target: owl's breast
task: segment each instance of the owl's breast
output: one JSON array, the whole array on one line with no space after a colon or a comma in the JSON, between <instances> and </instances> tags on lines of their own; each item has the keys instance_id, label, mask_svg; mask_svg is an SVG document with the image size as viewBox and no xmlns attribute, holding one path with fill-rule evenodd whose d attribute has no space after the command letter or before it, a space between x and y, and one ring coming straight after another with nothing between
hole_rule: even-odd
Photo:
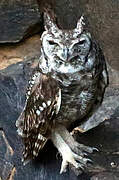
<instances>
[{"instance_id":1,"label":"owl's breast","mask_svg":"<svg viewBox=\"0 0 119 180\"><path fill-rule=\"evenodd\" d=\"M61 103L60 116L61 121L63 120L61 119L66 119L66 121L71 122L71 123L78 119L82 119L90 110L94 102L96 96L97 86L97 80L95 79L93 79L93 77L91 73L83 74L78 73L72 76L71 75L67 76L66 77L66 73L64 77L62 74L62 77L59 82L59 85L61 89L62 95Z\"/></svg>"}]
</instances>

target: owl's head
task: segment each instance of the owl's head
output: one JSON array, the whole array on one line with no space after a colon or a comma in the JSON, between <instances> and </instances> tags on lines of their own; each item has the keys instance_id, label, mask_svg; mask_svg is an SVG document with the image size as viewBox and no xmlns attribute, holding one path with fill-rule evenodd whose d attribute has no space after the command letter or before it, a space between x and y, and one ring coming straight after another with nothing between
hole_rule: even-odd
<instances>
[{"instance_id":1,"label":"owl's head","mask_svg":"<svg viewBox=\"0 0 119 180\"><path fill-rule=\"evenodd\" d=\"M84 32L84 28L83 27L85 24L83 20L83 16L81 16L77 23L76 28L71 30L66 30L58 28L58 27L51 17L47 14L44 15L45 30L42 35L41 37L42 47L42 52L46 58L51 69L55 68L55 70L56 70L69 73L74 72L77 70L81 64L85 63L86 58L89 52L91 44L91 37L89 33Z\"/></svg>"}]
</instances>

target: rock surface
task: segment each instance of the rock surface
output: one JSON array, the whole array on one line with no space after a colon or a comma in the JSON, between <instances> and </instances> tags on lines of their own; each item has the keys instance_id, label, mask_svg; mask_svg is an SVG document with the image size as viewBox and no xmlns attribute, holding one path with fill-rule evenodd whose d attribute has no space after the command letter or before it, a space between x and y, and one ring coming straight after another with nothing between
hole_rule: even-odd
<instances>
[{"instance_id":1,"label":"rock surface","mask_svg":"<svg viewBox=\"0 0 119 180\"><path fill-rule=\"evenodd\" d=\"M37 2L37 0L26 0L22 1L18 0L1 0L0 3L0 43L13 43L21 41L24 38L32 35L42 30L42 19L40 11L39 13L39 8Z\"/></svg>"},{"instance_id":2,"label":"rock surface","mask_svg":"<svg viewBox=\"0 0 119 180\"><path fill-rule=\"evenodd\" d=\"M0 48L0 69L3 69L7 67L12 64L14 64L18 62L22 61L29 58L35 58L40 56L40 48L41 46L40 35L35 35L27 39L20 43L9 45L1 45Z\"/></svg>"},{"instance_id":3,"label":"rock surface","mask_svg":"<svg viewBox=\"0 0 119 180\"><path fill-rule=\"evenodd\" d=\"M100 151L99 153L95 153L90 156L94 162L94 164L89 166L87 171L77 177L75 175L70 169L65 174L61 175L59 173L61 161L61 157L56 155L56 150L50 142L46 145L42 152L39 153L39 157L34 161L24 166L21 161L22 155L22 145L21 140L18 136L16 132L15 122L23 108L25 97L24 95L27 84L28 79L39 60L34 58L29 61L20 62L5 69L0 71L0 142L0 176L2 180L10 179L19 180L23 179L28 180L38 179L43 180L74 180L78 179L89 180L102 180L106 178L110 180L117 179L119 178L119 143L118 139L119 135L119 106L118 102L119 94L119 88L108 88L106 93L104 102L107 103L107 109L105 105L104 112L102 114L103 118L108 118L105 122L96 128L91 130L86 133L82 134L75 132L74 137L79 141L87 145L97 147ZM112 108L113 104L117 104L116 105L115 109ZM113 109L109 117L110 109ZM112 103L109 103L111 98Z\"/></svg>"}]
</instances>

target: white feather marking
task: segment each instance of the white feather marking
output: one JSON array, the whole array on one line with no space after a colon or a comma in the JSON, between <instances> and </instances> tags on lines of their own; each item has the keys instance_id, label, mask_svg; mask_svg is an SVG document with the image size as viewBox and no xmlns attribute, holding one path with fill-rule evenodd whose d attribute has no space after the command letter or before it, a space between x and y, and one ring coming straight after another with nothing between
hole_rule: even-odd
<instances>
[{"instance_id":1,"label":"white feather marking","mask_svg":"<svg viewBox=\"0 0 119 180\"><path fill-rule=\"evenodd\" d=\"M46 107L46 105L44 101L42 104L42 105L45 109Z\"/></svg>"},{"instance_id":2,"label":"white feather marking","mask_svg":"<svg viewBox=\"0 0 119 180\"><path fill-rule=\"evenodd\" d=\"M33 98L37 100L39 99L39 95L35 95L37 96Z\"/></svg>"},{"instance_id":3,"label":"white feather marking","mask_svg":"<svg viewBox=\"0 0 119 180\"><path fill-rule=\"evenodd\" d=\"M38 139L42 139L42 135L40 133L38 136Z\"/></svg>"},{"instance_id":4,"label":"white feather marking","mask_svg":"<svg viewBox=\"0 0 119 180\"><path fill-rule=\"evenodd\" d=\"M19 129L18 128L17 132L19 136L22 136L23 134L23 132Z\"/></svg>"},{"instance_id":5,"label":"white feather marking","mask_svg":"<svg viewBox=\"0 0 119 180\"><path fill-rule=\"evenodd\" d=\"M33 154L35 156L37 156L37 153L34 149Z\"/></svg>"},{"instance_id":6,"label":"white feather marking","mask_svg":"<svg viewBox=\"0 0 119 180\"><path fill-rule=\"evenodd\" d=\"M45 109L44 108L40 106L39 109L41 112Z\"/></svg>"},{"instance_id":7,"label":"white feather marking","mask_svg":"<svg viewBox=\"0 0 119 180\"><path fill-rule=\"evenodd\" d=\"M24 156L25 159L27 157L27 153L25 153Z\"/></svg>"},{"instance_id":8,"label":"white feather marking","mask_svg":"<svg viewBox=\"0 0 119 180\"><path fill-rule=\"evenodd\" d=\"M37 110L36 104L35 106L34 104L34 109Z\"/></svg>"},{"instance_id":9,"label":"white feather marking","mask_svg":"<svg viewBox=\"0 0 119 180\"><path fill-rule=\"evenodd\" d=\"M50 106L51 105L51 101L49 101L51 100L47 101L47 105Z\"/></svg>"},{"instance_id":10,"label":"white feather marking","mask_svg":"<svg viewBox=\"0 0 119 180\"><path fill-rule=\"evenodd\" d=\"M39 116L40 115L40 111L38 110L36 110L36 114Z\"/></svg>"},{"instance_id":11,"label":"white feather marking","mask_svg":"<svg viewBox=\"0 0 119 180\"><path fill-rule=\"evenodd\" d=\"M39 124L35 124L35 127L38 128L39 126Z\"/></svg>"},{"instance_id":12,"label":"white feather marking","mask_svg":"<svg viewBox=\"0 0 119 180\"><path fill-rule=\"evenodd\" d=\"M26 137L26 135L22 133L24 132L20 129L17 130L18 135L22 137Z\"/></svg>"},{"instance_id":13,"label":"white feather marking","mask_svg":"<svg viewBox=\"0 0 119 180\"><path fill-rule=\"evenodd\" d=\"M30 83L29 86L30 84L30 88L34 87L32 86L34 85Z\"/></svg>"},{"instance_id":14,"label":"white feather marking","mask_svg":"<svg viewBox=\"0 0 119 180\"><path fill-rule=\"evenodd\" d=\"M53 117L54 112L53 110L51 114Z\"/></svg>"},{"instance_id":15,"label":"white feather marking","mask_svg":"<svg viewBox=\"0 0 119 180\"><path fill-rule=\"evenodd\" d=\"M28 100L29 96L26 96L26 100Z\"/></svg>"},{"instance_id":16,"label":"white feather marking","mask_svg":"<svg viewBox=\"0 0 119 180\"><path fill-rule=\"evenodd\" d=\"M28 162L29 164L30 159L24 161L24 159L22 159L22 160L24 167Z\"/></svg>"},{"instance_id":17,"label":"white feather marking","mask_svg":"<svg viewBox=\"0 0 119 180\"><path fill-rule=\"evenodd\" d=\"M39 146L38 145L37 141L36 143L35 141L35 147Z\"/></svg>"},{"instance_id":18,"label":"white feather marking","mask_svg":"<svg viewBox=\"0 0 119 180\"><path fill-rule=\"evenodd\" d=\"M35 80L36 79L36 75L35 74L32 78L32 80Z\"/></svg>"},{"instance_id":19,"label":"white feather marking","mask_svg":"<svg viewBox=\"0 0 119 180\"><path fill-rule=\"evenodd\" d=\"M27 94L30 95L30 91L28 91Z\"/></svg>"},{"instance_id":20,"label":"white feather marking","mask_svg":"<svg viewBox=\"0 0 119 180\"><path fill-rule=\"evenodd\" d=\"M32 85L36 82L32 80L31 83Z\"/></svg>"},{"instance_id":21,"label":"white feather marking","mask_svg":"<svg viewBox=\"0 0 119 180\"><path fill-rule=\"evenodd\" d=\"M46 120L42 119L42 123L46 122L44 121Z\"/></svg>"},{"instance_id":22,"label":"white feather marking","mask_svg":"<svg viewBox=\"0 0 119 180\"><path fill-rule=\"evenodd\" d=\"M59 89L57 101L56 108L56 113L57 115L60 109L61 103L61 89Z\"/></svg>"},{"instance_id":23,"label":"white feather marking","mask_svg":"<svg viewBox=\"0 0 119 180\"><path fill-rule=\"evenodd\" d=\"M38 138L39 140L43 140L44 142L45 138L46 137L43 137L39 132Z\"/></svg>"}]
</instances>

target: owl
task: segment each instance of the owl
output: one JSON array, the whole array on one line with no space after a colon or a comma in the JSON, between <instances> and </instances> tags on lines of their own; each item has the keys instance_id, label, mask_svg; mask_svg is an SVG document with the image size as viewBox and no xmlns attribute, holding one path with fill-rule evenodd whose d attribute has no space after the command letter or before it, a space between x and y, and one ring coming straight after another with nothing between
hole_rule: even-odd
<instances>
[{"instance_id":1,"label":"owl","mask_svg":"<svg viewBox=\"0 0 119 180\"><path fill-rule=\"evenodd\" d=\"M24 108L16 123L18 133L22 138L24 145L23 160L24 164L38 156L39 151L43 148L48 140L51 140L58 150L62 157L62 161L60 173L65 172L68 165L72 165L75 169L84 169L90 160L86 157L84 152L92 153L95 148L86 146L77 142L68 130L77 127L82 123L88 120L91 116L98 108L102 102L105 90L108 84L108 75L105 60L102 52L98 44L94 40L86 28L83 16L80 17L75 28L70 30L60 29L48 13L44 13L44 18L45 30L41 37L41 55L37 69L30 78L26 94L26 100Z\"/></svg>"}]
</instances>

